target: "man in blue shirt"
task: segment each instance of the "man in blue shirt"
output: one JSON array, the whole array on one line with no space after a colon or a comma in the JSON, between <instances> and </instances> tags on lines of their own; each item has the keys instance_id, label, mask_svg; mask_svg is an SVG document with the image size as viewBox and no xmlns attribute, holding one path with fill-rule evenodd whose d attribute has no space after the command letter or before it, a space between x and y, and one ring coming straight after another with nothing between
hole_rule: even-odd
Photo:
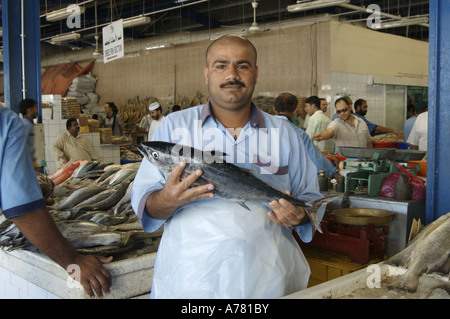
<instances>
[{"instance_id":1,"label":"man in blue shirt","mask_svg":"<svg viewBox=\"0 0 450 319\"><path fill-rule=\"evenodd\" d=\"M398 136L403 137L402 132L389 128L378 125L375 124L367 120L365 116L367 113L368 108L367 101L363 99L358 99L354 104L355 114L353 114L359 117L365 121L369 129L370 134L373 136L376 134L393 133L397 135Z\"/></svg>"},{"instance_id":2,"label":"man in blue shirt","mask_svg":"<svg viewBox=\"0 0 450 319\"><path fill-rule=\"evenodd\" d=\"M90 296L94 296L94 292L99 296L103 295L102 290L108 294L111 284L111 277L109 271L101 263L111 262L111 258L99 258L92 256L78 254L68 241L60 233L48 211L27 150L25 134L22 120L12 111L8 108L0 107L0 207L5 217L11 219L17 226L25 237L37 248L56 262L65 269L70 265L75 264L80 267L80 281L86 291Z\"/></svg>"},{"instance_id":3,"label":"man in blue shirt","mask_svg":"<svg viewBox=\"0 0 450 319\"><path fill-rule=\"evenodd\" d=\"M153 232L164 224L164 231L157 255L151 293L151 298L275 298L306 288L310 273L308 263L291 233L291 229L296 230L303 241L311 241L314 231L303 208L292 205L284 200L246 203L251 212L231 201L214 197L212 184L190 187L202 173L200 169L185 177L181 177L186 164L178 164L169 175L162 172L144 158L135 179L132 194L132 205L147 232ZM307 153L303 142L293 127L286 122L261 111L251 102L258 74L256 50L251 42L241 36L227 35L213 42L207 49L204 73L210 96L208 103L169 114L157 128L151 140L178 143L208 151L215 150L227 154L226 161L247 169L258 172L257 177L280 191L286 191L302 200L308 201L321 198L318 185L316 168ZM323 210L318 216L319 220L323 217Z\"/></svg>"}]
</instances>

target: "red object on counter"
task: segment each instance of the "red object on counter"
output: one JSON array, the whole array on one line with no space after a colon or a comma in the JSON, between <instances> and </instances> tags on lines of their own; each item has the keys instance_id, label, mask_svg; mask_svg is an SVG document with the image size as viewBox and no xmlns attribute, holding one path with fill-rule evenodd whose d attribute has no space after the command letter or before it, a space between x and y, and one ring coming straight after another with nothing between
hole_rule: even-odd
<instances>
[{"instance_id":1,"label":"red object on counter","mask_svg":"<svg viewBox=\"0 0 450 319\"><path fill-rule=\"evenodd\" d=\"M398 148L399 146L397 142L379 142L373 141L373 147L376 148Z\"/></svg>"}]
</instances>

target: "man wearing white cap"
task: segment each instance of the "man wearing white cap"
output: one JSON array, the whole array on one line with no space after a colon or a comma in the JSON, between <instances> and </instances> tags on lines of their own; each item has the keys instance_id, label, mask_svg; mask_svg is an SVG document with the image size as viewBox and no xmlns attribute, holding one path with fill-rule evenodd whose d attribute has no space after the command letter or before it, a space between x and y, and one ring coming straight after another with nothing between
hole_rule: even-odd
<instances>
[{"instance_id":1,"label":"man wearing white cap","mask_svg":"<svg viewBox=\"0 0 450 319\"><path fill-rule=\"evenodd\" d=\"M143 133L145 134L144 139L144 141L147 141L149 129L152 121L152 118L150 114L150 105L148 108L149 113L144 116L141 120L137 129L138 129L138 131Z\"/></svg>"},{"instance_id":2,"label":"man wearing white cap","mask_svg":"<svg viewBox=\"0 0 450 319\"><path fill-rule=\"evenodd\" d=\"M150 141L153 134L159 124L160 124L164 117L162 114L162 109L159 103L158 102L154 102L149 105L149 109L152 120L150 127L148 131L148 141Z\"/></svg>"}]
</instances>

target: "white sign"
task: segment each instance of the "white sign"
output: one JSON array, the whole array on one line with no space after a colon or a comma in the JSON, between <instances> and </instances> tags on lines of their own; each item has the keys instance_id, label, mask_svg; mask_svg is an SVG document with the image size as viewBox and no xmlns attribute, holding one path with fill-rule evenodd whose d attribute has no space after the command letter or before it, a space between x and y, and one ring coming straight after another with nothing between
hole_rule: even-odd
<instances>
[{"instance_id":1,"label":"white sign","mask_svg":"<svg viewBox=\"0 0 450 319\"><path fill-rule=\"evenodd\" d=\"M105 26L102 30L103 44L103 49L104 63L110 62L117 59L122 58L124 55L123 27L123 19L114 22L109 25Z\"/></svg>"}]
</instances>

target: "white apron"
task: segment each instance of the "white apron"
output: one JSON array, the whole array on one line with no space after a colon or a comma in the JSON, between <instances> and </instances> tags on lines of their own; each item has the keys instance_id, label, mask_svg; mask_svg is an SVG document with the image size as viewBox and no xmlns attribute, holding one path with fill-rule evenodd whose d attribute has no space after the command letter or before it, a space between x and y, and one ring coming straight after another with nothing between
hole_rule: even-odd
<instances>
[{"instance_id":1,"label":"white apron","mask_svg":"<svg viewBox=\"0 0 450 319\"><path fill-rule=\"evenodd\" d=\"M297 243L288 229L272 222L267 215L270 207L254 203L245 203L253 211L248 211L232 201L216 199L205 199L186 205L165 223L164 233L158 250L152 287L151 298L277 298L306 288L310 274L309 266Z\"/></svg>"}]
</instances>

